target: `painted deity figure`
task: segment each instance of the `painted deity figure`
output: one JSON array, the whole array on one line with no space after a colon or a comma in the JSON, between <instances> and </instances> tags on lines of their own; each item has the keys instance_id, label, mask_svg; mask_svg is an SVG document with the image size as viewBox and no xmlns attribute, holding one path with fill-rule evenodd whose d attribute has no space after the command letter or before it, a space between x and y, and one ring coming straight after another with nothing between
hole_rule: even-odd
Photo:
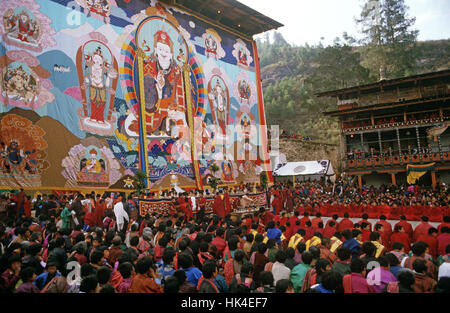
<instances>
[{"instance_id":1,"label":"painted deity figure","mask_svg":"<svg viewBox=\"0 0 450 313\"><path fill-rule=\"evenodd\" d=\"M247 61L247 55L245 51L244 52L244 48L241 47L239 50L239 62L243 65L248 66Z\"/></svg>"},{"instance_id":2,"label":"painted deity figure","mask_svg":"<svg viewBox=\"0 0 450 313\"><path fill-rule=\"evenodd\" d=\"M243 132L244 136L246 137L250 135L251 129L251 125L250 121L247 116L244 116L242 120L241 121L241 125Z\"/></svg>"},{"instance_id":3,"label":"painted deity figure","mask_svg":"<svg viewBox=\"0 0 450 313\"><path fill-rule=\"evenodd\" d=\"M226 117L227 101L226 93L219 81L218 82L217 80L215 85L212 89L210 94L209 95L210 100L211 100L216 111L216 118L219 125L222 131L222 134L225 134L226 121Z\"/></svg>"},{"instance_id":4,"label":"painted deity figure","mask_svg":"<svg viewBox=\"0 0 450 313\"><path fill-rule=\"evenodd\" d=\"M27 42L31 40L29 39L34 37L33 36L36 30L36 23L31 21L29 15L24 11L19 15L18 26L19 31L18 35L18 39Z\"/></svg>"},{"instance_id":5,"label":"painted deity figure","mask_svg":"<svg viewBox=\"0 0 450 313\"><path fill-rule=\"evenodd\" d=\"M222 164L222 179L226 182L234 181L233 176L231 165L229 161L224 161Z\"/></svg>"},{"instance_id":6,"label":"painted deity figure","mask_svg":"<svg viewBox=\"0 0 450 313\"><path fill-rule=\"evenodd\" d=\"M3 159L3 166L7 173L14 174L20 174L24 172L31 174L35 173L36 169L28 162L28 158L27 153L30 154L29 150L25 153L21 148L18 142L14 140L12 140L9 145L5 146L1 154Z\"/></svg>"},{"instance_id":7,"label":"painted deity figure","mask_svg":"<svg viewBox=\"0 0 450 313\"><path fill-rule=\"evenodd\" d=\"M87 14L88 18L90 16L91 12L98 14L104 17L104 21L106 21L106 17L109 15L111 8L108 0L87 0L86 3L89 10Z\"/></svg>"},{"instance_id":8,"label":"painted deity figure","mask_svg":"<svg viewBox=\"0 0 450 313\"><path fill-rule=\"evenodd\" d=\"M212 54L210 55L216 56L218 47L216 41L212 35L210 34L206 37L205 41L206 53L206 55Z\"/></svg>"},{"instance_id":9,"label":"painted deity figure","mask_svg":"<svg viewBox=\"0 0 450 313\"><path fill-rule=\"evenodd\" d=\"M180 117L185 115L184 91L182 71L174 60L173 45L172 40L165 31L161 30L154 34L154 52L152 56L144 60L145 109L146 111L146 125L147 133L151 135L155 134L162 135L169 131L168 127L169 111L177 111L183 114L176 114L172 112L170 116L177 116L181 118L173 121L178 125L185 124L185 118ZM130 126L130 130L137 132L139 128L135 120ZM147 46L147 51L151 49Z\"/></svg>"},{"instance_id":10,"label":"painted deity figure","mask_svg":"<svg viewBox=\"0 0 450 313\"><path fill-rule=\"evenodd\" d=\"M249 84L244 80L240 81L238 86L239 90L239 95L241 99L241 101L245 101L243 100L249 101L251 96L251 92Z\"/></svg>"},{"instance_id":11,"label":"painted deity figure","mask_svg":"<svg viewBox=\"0 0 450 313\"><path fill-rule=\"evenodd\" d=\"M36 79L31 75L26 72L21 65L18 67L13 69L11 68L7 70L4 76L4 89L8 95L14 95L24 99L27 103L35 100L37 85Z\"/></svg>"},{"instance_id":12,"label":"painted deity figure","mask_svg":"<svg viewBox=\"0 0 450 313\"><path fill-rule=\"evenodd\" d=\"M112 80L118 75L114 69L108 71L108 64L105 60L100 45L92 55L85 56L86 62L86 66L88 70L83 87L83 89L88 89L89 93L90 107L91 105L90 120L105 124L104 117L105 117L104 113L107 102L108 93L114 93L114 90L110 89Z\"/></svg>"},{"instance_id":13,"label":"painted deity figure","mask_svg":"<svg viewBox=\"0 0 450 313\"><path fill-rule=\"evenodd\" d=\"M15 141L11 141L11 142L7 148L6 152L7 158L9 165L9 169L10 173L18 173L17 169L22 162L25 157L26 157L23 152L19 147L19 144Z\"/></svg>"},{"instance_id":14,"label":"painted deity figure","mask_svg":"<svg viewBox=\"0 0 450 313\"><path fill-rule=\"evenodd\" d=\"M39 35L39 24L31 18L27 12L23 10L17 15L14 14L14 11L11 10L9 14L5 14L4 19L5 32L10 37L21 41L27 43L35 44Z\"/></svg>"}]
</instances>

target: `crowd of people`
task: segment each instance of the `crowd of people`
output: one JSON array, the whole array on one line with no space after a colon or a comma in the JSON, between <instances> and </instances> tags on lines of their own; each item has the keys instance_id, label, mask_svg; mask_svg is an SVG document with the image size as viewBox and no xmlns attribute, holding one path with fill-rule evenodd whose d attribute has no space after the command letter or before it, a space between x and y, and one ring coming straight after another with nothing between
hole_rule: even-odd
<instances>
[{"instance_id":1,"label":"crowd of people","mask_svg":"<svg viewBox=\"0 0 450 313\"><path fill-rule=\"evenodd\" d=\"M444 186L437 191L392 186L370 187L359 190L339 181L335 184L319 182L305 182L298 184L276 184L267 191L267 204L255 212L241 215L232 214L234 204L229 204L228 189L217 193L210 212L205 208L204 193L194 191L188 195L167 194L173 198L172 210L149 212L141 217L136 194L106 193L43 195L32 199L23 191L0 196L0 291L10 293L444 293L450 292L450 215L448 210L449 192ZM411 223L418 215L421 222L414 228ZM387 219L399 219L391 223Z\"/></svg>"},{"instance_id":2,"label":"crowd of people","mask_svg":"<svg viewBox=\"0 0 450 313\"><path fill-rule=\"evenodd\" d=\"M426 216L433 222L441 222L444 216L450 215L450 198L448 186L442 183L438 184L436 190L417 185L382 185L378 188L364 185L361 191L355 182L345 181L339 179L334 184L329 182L309 181L298 183L293 188L292 183L274 185L270 197L270 203L278 215L284 208L289 212L293 212L294 208L302 214L306 211L314 215L319 212L324 216L342 215L344 212L348 212L351 218L359 218L363 213L367 213L370 219L378 218L382 213L387 219L398 220L403 215L410 221L420 221L422 216Z\"/></svg>"}]
</instances>

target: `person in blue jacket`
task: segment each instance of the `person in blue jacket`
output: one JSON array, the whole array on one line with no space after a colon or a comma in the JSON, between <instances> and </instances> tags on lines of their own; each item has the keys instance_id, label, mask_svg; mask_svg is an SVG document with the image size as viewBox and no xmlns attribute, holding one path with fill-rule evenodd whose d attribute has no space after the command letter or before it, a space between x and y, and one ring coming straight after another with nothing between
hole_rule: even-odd
<instances>
[{"instance_id":1,"label":"person in blue jacket","mask_svg":"<svg viewBox=\"0 0 450 313\"><path fill-rule=\"evenodd\" d=\"M272 221L269 221L267 225L267 234L268 239L275 239L278 245L279 244L281 243L281 239L282 231L279 229L275 227L275 223L272 219Z\"/></svg>"},{"instance_id":2,"label":"person in blue jacket","mask_svg":"<svg viewBox=\"0 0 450 313\"><path fill-rule=\"evenodd\" d=\"M37 276L35 281L34 282L35 285L41 290L55 277L60 276L60 273L57 272L57 264L53 262L49 262L46 266L45 271L41 274Z\"/></svg>"}]
</instances>

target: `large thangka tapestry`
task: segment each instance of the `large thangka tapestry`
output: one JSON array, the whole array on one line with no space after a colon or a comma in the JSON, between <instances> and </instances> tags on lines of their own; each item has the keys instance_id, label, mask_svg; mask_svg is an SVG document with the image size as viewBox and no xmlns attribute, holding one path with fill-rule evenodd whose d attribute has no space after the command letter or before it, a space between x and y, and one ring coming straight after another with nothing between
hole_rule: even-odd
<instances>
[{"instance_id":1,"label":"large thangka tapestry","mask_svg":"<svg viewBox=\"0 0 450 313\"><path fill-rule=\"evenodd\" d=\"M267 145L265 123L256 44L191 15L156 1L140 0L23 0L1 2L0 85L0 187L94 189L134 189L133 178L139 168L147 174L149 189L180 187L203 188L214 175L225 185L259 181L259 173L270 169Z\"/></svg>"}]
</instances>

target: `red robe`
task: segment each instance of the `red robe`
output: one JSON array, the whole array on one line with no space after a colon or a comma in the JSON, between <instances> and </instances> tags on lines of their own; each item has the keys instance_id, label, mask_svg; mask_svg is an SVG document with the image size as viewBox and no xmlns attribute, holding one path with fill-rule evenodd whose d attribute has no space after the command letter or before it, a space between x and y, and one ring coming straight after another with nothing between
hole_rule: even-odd
<instances>
[{"instance_id":1,"label":"red robe","mask_svg":"<svg viewBox=\"0 0 450 313\"><path fill-rule=\"evenodd\" d=\"M95 213L91 211L92 212L87 212L85 213L84 222L91 227L95 226L96 222L96 220Z\"/></svg>"},{"instance_id":2,"label":"red robe","mask_svg":"<svg viewBox=\"0 0 450 313\"><path fill-rule=\"evenodd\" d=\"M289 219L289 220L291 227L293 227L298 219L295 215L293 217L292 215Z\"/></svg>"},{"instance_id":3,"label":"red robe","mask_svg":"<svg viewBox=\"0 0 450 313\"><path fill-rule=\"evenodd\" d=\"M304 216L304 217L300 219L300 224L301 228L306 228L306 222L311 220L310 219L308 216Z\"/></svg>"},{"instance_id":4,"label":"red robe","mask_svg":"<svg viewBox=\"0 0 450 313\"><path fill-rule=\"evenodd\" d=\"M31 217L31 201L27 199L24 202L24 213L26 217Z\"/></svg>"},{"instance_id":5,"label":"red robe","mask_svg":"<svg viewBox=\"0 0 450 313\"><path fill-rule=\"evenodd\" d=\"M391 208L391 213L390 211L389 219L393 219L398 220L400 218L401 214L401 208L400 206L396 206L395 208L395 206Z\"/></svg>"},{"instance_id":6,"label":"red robe","mask_svg":"<svg viewBox=\"0 0 450 313\"><path fill-rule=\"evenodd\" d=\"M381 206L381 210L380 214L382 214L386 216L388 218L390 217L391 207L387 205L383 205Z\"/></svg>"},{"instance_id":7,"label":"red robe","mask_svg":"<svg viewBox=\"0 0 450 313\"><path fill-rule=\"evenodd\" d=\"M299 214L299 215L303 215L305 211L305 210L304 206L300 205L297 207L297 210Z\"/></svg>"},{"instance_id":8,"label":"red robe","mask_svg":"<svg viewBox=\"0 0 450 313\"><path fill-rule=\"evenodd\" d=\"M407 220L414 220L416 219L414 215L414 210L413 206L405 206L404 209L404 214Z\"/></svg>"},{"instance_id":9,"label":"red robe","mask_svg":"<svg viewBox=\"0 0 450 313\"><path fill-rule=\"evenodd\" d=\"M319 210L322 216L328 216L329 209L329 205L327 204L323 204L320 206L320 210Z\"/></svg>"},{"instance_id":10,"label":"red robe","mask_svg":"<svg viewBox=\"0 0 450 313\"><path fill-rule=\"evenodd\" d=\"M316 229L317 228L318 228L319 221L320 222L324 223L323 222L322 218L318 217L316 217L311 220L312 226L312 227Z\"/></svg>"},{"instance_id":11,"label":"red robe","mask_svg":"<svg viewBox=\"0 0 450 313\"><path fill-rule=\"evenodd\" d=\"M251 230L252 220L251 218L246 218L243 223L243 224L247 226L247 234L250 233Z\"/></svg>"},{"instance_id":12,"label":"red robe","mask_svg":"<svg viewBox=\"0 0 450 313\"><path fill-rule=\"evenodd\" d=\"M356 222L360 225L362 225L363 222L367 223L368 225L369 223L369 231L372 231L372 223L371 223L367 220L365 219L360 220L359 222Z\"/></svg>"},{"instance_id":13,"label":"red robe","mask_svg":"<svg viewBox=\"0 0 450 313\"><path fill-rule=\"evenodd\" d=\"M269 221L273 220L275 216L274 216L272 212L268 211L267 211L263 214L262 219L262 221L264 225L267 225Z\"/></svg>"},{"instance_id":14,"label":"red robe","mask_svg":"<svg viewBox=\"0 0 450 313\"><path fill-rule=\"evenodd\" d=\"M227 242L221 237L216 236L211 242L211 244L217 248L217 254L218 256L222 256L224 251L227 246Z\"/></svg>"},{"instance_id":15,"label":"red robe","mask_svg":"<svg viewBox=\"0 0 450 313\"><path fill-rule=\"evenodd\" d=\"M449 246L450 242L450 234L446 233L442 233L444 234L440 234L437 238L438 244L438 255L444 255L446 254L445 251L448 244Z\"/></svg>"},{"instance_id":16,"label":"red robe","mask_svg":"<svg viewBox=\"0 0 450 313\"><path fill-rule=\"evenodd\" d=\"M391 246L388 248L392 249L392 245L396 242L399 242L403 244L406 253L409 253L411 244L410 241L409 235L405 232L394 232L391 236L390 240Z\"/></svg>"},{"instance_id":17,"label":"red robe","mask_svg":"<svg viewBox=\"0 0 450 313\"><path fill-rule=\"evenodd\" d=\"M438 229L438 232L439 234L443 233L441 231L443 227L447 227L450 228L450 223L448 223L444 222L440 224L437 229Z\"/></svg>"},{"instance_id":18,"label":"red robe","mask_svg":"<svg viewBox=\"0 0 450 313\"><path fill-rule=\"evenodd\" d=\"M104 212L106 208L106 204L104 201L101 205L98 201L95 207L95 225L98 226L103 226L102 223L104 216Z\"/></svg>"},{"instance_id":19,"label":"red robe","mask_svg":"<svg viewBox=\"0 0 450 313\"><path fill-rule=\"evenodd\" d=\"M336 232L336 228L334 227L332 227L328 225L328 226L325 227L323 232L323 236L326 237L330 238L333 237L334 233Z\"/></svg>"},{"instance_id":20,"label":"red robe","mask_svg":"<svg viewBox=\"0 0 450 313\"><path fill-rule=\"evenodd\" d=\"M420 219L423 214L423 206L419 205L414 205L413 207L412 205L413 219L416 220L420 220Z\"/></svg>"},{"instance_id":21,"label":"red robe","mask_svg":"<svg viewBox=\"0 0 450 313\"><path fill-rule=\"evenodd\" d=\"M292 191L288 189L286 195L286 208L287 212L292 212L293 210L293 195Z\"/></svg>"},{"instance_id":22,"label":"red robe","mask_svg":"<svg viewBox=\"0 0 450 313\"><path fill-rule=\"evenodd\" d=\"M387 235L385 231L383 233L379 232L381 236L382 245L387 249L390 247L390 236Z\"/></svg>"},{"instance_id":23,"label":"red robe","mask_svg":"<svg viewBox=\"0 0 450 313\"><path fill-rule=\"evenodd\" d=\"M352 205L352 212L351 216L352 218L356 218L360 216L361 216L362 210L362 205L360 205L354 204L356 205Z\"/></svg>"},{"instance_id":24,"label":"red robe","mask_svg":"<svg viewBox=\"0 0 450 313\"><path fill-rule=\"evenodd\" d=\"M280 215L275 215L274 220L275 224L280 221Z\"/></svg>"},{"instance_id":25,"label":"red robe","mask_svg":"<svg viewBox=\"0 0 450 313\"><path fill-rule=\"evenodd\" d=\"M364 229L361 230L362 234L362 240L363 242L370 241L370 237L371 231Z\"/></svg>"},{"instance_id":26,"label":"red robe","mask_svg":"<svg viewBox=\"0 0 450 313\"><path fill-rule=\"evenodd\" d=\"M198 202L199 208L204 209L206 208L206 198L204 196L200 196L202 197L199 197Z\"/></svg>"},{"instance_id":27,"label":"red robe","mask_svg":"<svg viewBox=\"0 0 450 313\"><path fill-rule=\"evenodd\" d=\"M282 199L282 207L285 207L286 205L287 196L288 190L289 189L285 188L282 191L282 195L281 193Z\"/></svg>"},{"instance_id":28,"label":"red robe","mask_svg":"<svg viewBox=\"0 0 450 313\"><path fill-rule=\"evenodd\" d=\"M228 192L225 192L224 194L225 210L225 215L230 214L233 210L232 204L231 203L231 199Z\"/></svg>"},{"instance_id":29,"label":"red robe","mask_svg":"<svg viewBox=\"0 0 450 313\"><path fill-rule=\"evenodd\" d=\"M340 223L339 221L338 227L338 231L341 232L346 229L352 229L354 224L350 219L346 218L344 218Z\"/></svg>"},{"instance_id":30,"label":"red robe","mask_svg":"<svg viewBox=\"0 0 450 313\"><path fill-rule=\"evenodd\" d=\"M397 225L404 227L403 228L408 235L411 242L413 239L413 230L412 225L405 220L400 220L399 222L394 225L394 229Z\"/></svg>"},{"instance_id":31,"label":"red robe","mask_svg":"<svg viewBox=\"0 0 450 313\"><path fill-rule=\"evenodd\" d=\"M16 206L17 210L16 213L19 212L20 208L24 205L24 202L26 198L26 194L23 192L19 192L16 197Z\"/></svg>"},{"instance_id":32,"label":"red robe","mask_svg":"<svg viewBox=\"0 0 450 313\"><path fill-rule=\"evenodd\" d=\"M226 210L225 206L224 197L223 195L217 195L212 206L213 210L213 213L223 218L224 219L226 215Z\"/></svg>"},{"instance_id":33,"label":"red robe","mask_svg":"<svg viewBox=\"0 0 450 313\"><path fill-rule=\"evenodd\" d=\"M428 230L433 226L428 223L429 222L423 222L416 226L416 227L414 231L414 242L417 242L419 237L422 235L426 235L428 234Z\"/></svg>"},{"instance_id":34,"label":"red robe","mask_svg":"<svg viewBox=\"0 0 450 313\"><path fill-rule=\"evenodd\" d=\"M429 246L429 254L435 259L437 258L438 248L438 242L437 238L427 234L423 234L425 235L420 235L417 239L417 241L421 241L426 242Z\"/></svg>"},{"instance_id":35,"label":"red robe","mask_svg":"<svg viewBox=\"0 0 450 313\"><path fill-rule=\"evenodd\" d=\"M275 215L276 213L277 215L281 212L282 208L282 200L280 195L278 191L274 191L273 193L274 197L271 204L275 211Z\"/></svg>"},{"instance_id":36,"label":"red robe","mask_svg":"<svg viewBox=\"0 0 450 313\"><path fill-rule=\"evenodd\" d=\"M389 236L392 234L392 227L390 223L384 220L380 220L375 224L379 224L383 225L384 229L384 231L388 237Z\"/></svg>"},{"instance_id":37,"label":"red robe","mask_svg":"<svg viewBox=\"0 0 450 313\"><path fill-rule=\"evenodd\" d=\"M305 229L306 233L305 238L306 241L312 238L314 234L314 230L315 232L314 228L310 227L306 227Z\"/></svg>"},{"instance_id":38,"label":"red robe","mask_svg":"<svg viewBox=\"0 0 450 313\"><path fill-rule=\"evenodd\" d=\"M185 199L186 198L181 197L177 199L180 207L180 209L188 219L192 218L193 216L191 206L189 202L190 199L189 198L187 202Z\"/></svg>"},{"instance_id":39,"label":"red robe","mask_svg":"<svg viewBox=\"0 0 450 313\"><path fill-rule=\"evenodd\" d=\"M368 212L367 212L369 216L369 218L374 219L372 218L377 218L377 215L379 215L379 209L378 207L380 206L373 205L369 205L368 208Z\"/></svg>"}]
</instances>

